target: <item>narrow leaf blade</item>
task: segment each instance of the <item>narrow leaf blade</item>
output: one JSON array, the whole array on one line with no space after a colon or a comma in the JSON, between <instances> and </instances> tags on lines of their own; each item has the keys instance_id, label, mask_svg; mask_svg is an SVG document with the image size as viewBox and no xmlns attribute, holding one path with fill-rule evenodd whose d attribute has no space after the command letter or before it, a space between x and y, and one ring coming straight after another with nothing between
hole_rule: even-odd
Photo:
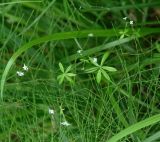
<instances>
[{"instance_id":1,"label":"narrow leaf blade","mask_svg":"<svg viewBox=\"0 0 160 142\"><path fill-rule=\"evenodd\" d=\"M61 62L60 61L59 66L60 70L64 73L64 68Z\"/></svg>"},{"instance_id":2,"label":"narrow leaf blade","mask_svg":"<svg viewBox=\"0 0 160 142\"><path fill-rule=\"evenodd\" d=\"M97 83L100 83L101 79L101 70L98 70L98 72L96 78Z\"/></svg>"},{"instance_id":3,"label":"narrow leaf blade","mask_svg":"<svg viewBox=\"0 0 160 142\"><path fill-rule=\"evenodd\" d=\"M105 70L112 72L116 72L118 70L116 69L117 68L106 66L101 67Z\"/></svg>"}]
</instances>

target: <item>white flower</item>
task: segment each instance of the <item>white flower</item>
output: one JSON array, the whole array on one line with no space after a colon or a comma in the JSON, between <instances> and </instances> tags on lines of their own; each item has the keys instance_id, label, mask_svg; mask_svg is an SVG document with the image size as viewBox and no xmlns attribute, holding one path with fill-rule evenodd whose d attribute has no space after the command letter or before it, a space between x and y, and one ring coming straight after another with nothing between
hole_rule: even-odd
<instances>
[{"instance_id":1,"label":"white flower","mask_svg":"<svg viewBox=\"0 0 160 142\"><path fill-rule=\"evenodd\" d=\"M89 37L93 37L95 35L93 33L89 33L88 36Z\"/></svg>"},{"instance_id":2,"label":"white flower","mask_svg":"<svg viewBox=\"0 0 160 142\"><path fill-rule=\"evenodd\" d=\"M82 56L82 51L84 50L78 50L77 53Z\"/></svg>"},{"instance_id":3,"label":"white flower","mask_svg":"<svg viewBox=\"0 0 160 142\"><path fill-rule=\"evenodd\" d=\"M24 72L18 71L17 70L17 75L20 76L24 76Z\"/></svg>"},{"instance_id":4,"label":"white flower","mask_svg":"<svg viewBox=\"0 0 160 142\"><path fill-rule=\"evenodd\" d=\"M61 125L66 126L72 125L66 121L63 122L61 122Z\"/></svg>"},{"instance_id":5,"label":"white flower","mask_svg":"<svg viewBox=\"0 0 160 142\"><path fill-rule=\"evenodd\" d=\"M97 63L97 58L95 56L93 59L94 64L95 63Z\"/></svg>"},{"instance_id":6,"label":"white flower","mask_svg":"<svg viewBox=\"0 0 160 142\"><path fill-rule=\"evenodd\" d=\"M127 17L125 17L122 19L126 21L127 19Z\"/></svg>"},{"instance_id":7,"label":"white flower","mask_svg":"<svg viewBox=\"0 0 160 142\"><path fill-rule=\"evenodd\" d=\"M54 114L54 110L49 108L49 114L53 114L52 115Z\"/></svg>"},{"instance_id":8,"label":"white flower","mask_svg":"<svg viewBox=\"0 0 160 142\"><path fill-rule=\"evenodd\" d=\"M28 71L28 67L24 64L23 69L26 71Z\"/></svg>"},{"instance_id":9,"label":"white flower","mask_svg":"<svg viewBox=\"0 0 160 142\"><path fill-rule=\"evenodd\" d=\"M78 50L77 53L81 54L82 52L82 50Z\"/></svg>"},{"instance_id":10,"label":"white flower","mask_svg":"<svg viewBox=\"0 0 160 142\"><path fill-rule=\"evenodd\" d=\"M131 24L129 25L133 25L133 21L128 22Z\"/></svg>"}]
</instances>

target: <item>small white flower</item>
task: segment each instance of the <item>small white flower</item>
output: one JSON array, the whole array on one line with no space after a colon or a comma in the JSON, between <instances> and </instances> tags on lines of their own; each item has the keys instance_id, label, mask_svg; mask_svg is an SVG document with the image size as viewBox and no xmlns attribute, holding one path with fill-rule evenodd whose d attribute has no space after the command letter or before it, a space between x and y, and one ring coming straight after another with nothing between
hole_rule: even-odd
<instances>
[{"instance_id":1,"label":"small white flower","mask_svg":"<svg viewBox=\"0 0 160 142\"><path fill-rule=\"evenodd\" d=\"M129 25L133 25L133 21L128 22L131 24Z\"/></svg>"},{"instance_id":2,"label":"small white flower","mask_svg":"<svg viewBox=\"0 0 160 142\"><path fill-rule=\"evenodd\" d=\"M97 58L95 56L93 59L94 64L95 63L97 63Z\"/></svg>"},{"instance_id":3,"label":"small white flower","mask_svg":"<svg viewBox=\"0 0 160 142\"><path fill-rule=\"evenodd\" d=\"M49 108L49 114L53 114L52 115L54 114L54 110Z\"/></svg>"},{"instance_id":4,"label":"small white flower","mask_svg":"<svg viewBox=\"0 0 160 142\"><path fill-rule=\"evenodd\" d=\"M23 69L26 71L28 71L28 67L24 64Z\"/></svg>"},{"instance_id":5,"label":"small white flower","mask_svg":"<svg viewBox=\"0 0 160 142\"><path fill-rule=\"evenodd\" d=\"M17 75L20 76L24 76L24 72L18 71L17 70Z\"/></svg>"},{"instance_id":6,"label":"small white flower","mask_svg":"<svg viewBox=\"0 0 160 142\"><path fill-rule=\"evenodd\" d=\"M61 122L61 125L66 126L72 125L66 121L63 122Z\"/></svg>"},{"instance_id":7,"label":"small white flower","mask_svg":"<svg viewBox=\"0 0 160 142\"><path fill-rule=\"evenodd\" d=\"M93 33L89 33L88 36L89 37L93 37L95 35Z\"/></svg>"},{"instance_id":8,"label":"small white flower","mask_svg":"<svg viewBox=\"0 0 160 142\"><path fill-rule=\"evenodd\" d=\"M122 19L126 21L127 19L127 17L125 17Z\"/></svg>"},{"instance_id":9,"label":"small white flower","mask_svg":"<svg viewBox=\"0 0 160 142\"><path fill-rule=\"evenodd\" d=\"M78 50L77 53L81 54L82 52L82 50Z\"/></svg>"}]
</instances>

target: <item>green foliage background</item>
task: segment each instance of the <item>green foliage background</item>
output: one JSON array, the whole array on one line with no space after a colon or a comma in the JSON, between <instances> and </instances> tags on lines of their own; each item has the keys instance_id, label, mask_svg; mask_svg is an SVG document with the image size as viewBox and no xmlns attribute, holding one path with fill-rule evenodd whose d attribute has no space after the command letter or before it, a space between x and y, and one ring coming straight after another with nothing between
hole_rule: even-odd
<instances>
[{"instance_id":1,"label":"green foliage background","mask_svg":"<svg viewBox=\"0 0 160 142\"><path fill-rule=\"evenodd\" d=\"M34 0L27 1L5 0L1 0L0 5L0 73L1 85L0 89L1 93L0 110L0 142L67 142L114 142L118 141L127 142L151 142L160 141L159 129L160 113L159 107L160 91L160 46L159 41L160 25L160 2L157 0L112 0L42 0L38 1ZM97 71L87 73L86 70L93 68L92 58L97 58L98 65L105 54L108 54L104 62L105 66L113 67L118 70L115 73L106 71L110 78L108 81L106 76L96 77ZM66 78L60 85L57 77L62 73L58 66L60 61L65 69L69 68L71 80ZM16 71L22 71L23 64L26 64L29 68L28 72L22 77L17 76ZM61 121L66 121L70 123L70 126L62 126ZM49 114L49 109L54 109L55 115ZM130 19L134 21L132 26L129 23ZM76 51L82 50L81 55ZM94 36L87 36L92 33ZM122 18L127 17L126 21ZM97 84L97 78L100 79Z\"/></svg>"}]
</instances>

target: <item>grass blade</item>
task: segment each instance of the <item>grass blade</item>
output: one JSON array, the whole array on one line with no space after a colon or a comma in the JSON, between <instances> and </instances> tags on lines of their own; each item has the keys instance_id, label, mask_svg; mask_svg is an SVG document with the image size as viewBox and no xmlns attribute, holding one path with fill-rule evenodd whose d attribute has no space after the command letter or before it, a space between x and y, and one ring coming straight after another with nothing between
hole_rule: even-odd
<instances>
[{"instance_id":1,"label":"grass blade","mask_svg":"<svg viewBox=\"0 0 160 142\"><path fill-rule=\"evenodd\" d=\"M152 135L142 142L156 142L154 141L160 138L160 131L158 131L158 132Z\"/></svg>"},{"instance_id":2,"label":"grass blade","mask_svg":"<svg viewBox=\"0 0 160 142\"><path fill-rule=\"evenodd\" d=\"M160 114L156 114L158 115L155 115L139 122L121 131L117 134L107 141L108 142L116 142L124 137L137 131L138 130L139 130L150 125L152 125L160 121Z\"/></svg>"},{"instance_id":3,"label":"grass blade","mask_svg":"<svg viewBox=\"0 0 160 142\"><path fill-rule=\"evenodd\" d=\"M116 30L86 30L84 31L67 32L61 33L56 33L52 35L46 36L33 40L19 48L19 50L13 54L13 55L8 62L4 71L2 75L1 82L1 99L3 99L3 94L5 81L9 71L14 62L17 58L18 57L24 52L35 45L46 42L51 41L66 39L82 38L87 37L89 33L93 33L95 36L100 37L109 37L116 36L118 35L116 34L120 32L115 32ZM120 40L109 43L105 46L100 46L96 48L85 51L83 57L84 55L88 55L92 53L93 53L109 48L113 47L126 42L130 41L134 39L134 37L129 38L121 39ZM160 28L143 28L145 29L141 29L141 36L144 36L153 33L158 33L160 32ZM77 58L77 54L70 57L70 60L74 60ZM118 30L117 31L121 31L122 30Z\"/></svg>"}]
</instances>

